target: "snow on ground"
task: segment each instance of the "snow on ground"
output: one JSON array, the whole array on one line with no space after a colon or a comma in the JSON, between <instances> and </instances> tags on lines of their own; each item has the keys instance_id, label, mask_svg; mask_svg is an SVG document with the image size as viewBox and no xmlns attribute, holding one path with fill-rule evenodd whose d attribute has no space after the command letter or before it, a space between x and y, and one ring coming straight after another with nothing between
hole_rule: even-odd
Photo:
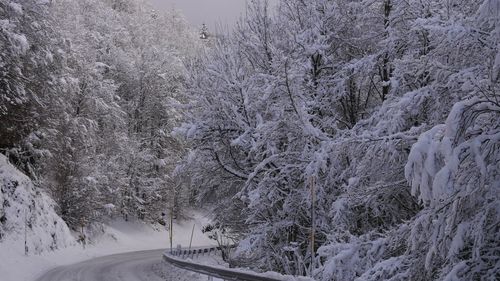
<instances>
[{"instance_id":1,"label":"snow on ground","mask_svg":"<svg viewBox=\"0 0 500 281\"><path fill-rule=\"evenodd\" d=\"M78 244L52 252L46 252L39 255L24 256L24 237L1 242L0 245L0 273L1 281L33 281L38 276L51 268L62 265L66 265L96 257L118 253L134 251L165 248L169 248L169 233L164 229L159 231L148 225L138 222L126 222L122 220L114 220L105 227L105 234L91 245L89 245L84 249L82 245ZM188 247L193 224L195 224L192 246L202 246L213 245L214 241L205 236L201 231L201 227L208 222L208 219L198 212L192 211L190 220L174 223L173 231L174 235L173 240L173 245L181 244L184 247Z\"/></svg>"},{"instance_id":2,"label":"snow on ground","mask_svg":"<svg viewBox=\"0 0 500 281\"><path fill-rule=\"evenodd\" d=\"M155 227L136 221L135 222L118 219L113 220L105 225L102 234L94 238L93 243L84 247L76 242L77 233L72 233L64 222L54 211L55 202L41 191L35 189L30 179L9 163L4 155L0 154L0 281L30 281L49 269L57 266L69 264L100 256L124 252L165 248L169 247L169 233L164 227L160 226ZM179 244L183 247L188 247L193 225L195 225L192 246L204 246L213 245L214 241L205 236L201 231L202 226L209 222L208 218L198 211L189 211L185 220L174 223L173 232L173 248ZM25 255L25 236L27 242L28 256Z\"/></svg>"}]
</instances>

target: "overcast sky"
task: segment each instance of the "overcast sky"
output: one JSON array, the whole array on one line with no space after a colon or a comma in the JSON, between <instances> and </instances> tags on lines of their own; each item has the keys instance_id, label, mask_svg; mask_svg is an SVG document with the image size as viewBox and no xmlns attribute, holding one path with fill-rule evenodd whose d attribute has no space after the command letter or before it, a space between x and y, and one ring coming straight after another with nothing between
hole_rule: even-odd
<instances>
[{"instance_id":1,"label":"overcast sky","mask_svg":"<svg viewBox=\"0 0 500 281\"><path fill-rule=\"evenodd\" d=\"M232 27L239 17L245 12L246 0L151 0L154 6L160 9L162 9L174 7L182 12L190 23L195 27L200 27L204 23L208 24L209 29L213 30L214 25L219 23L226 24ZM272 0L269 2L276 2L279 0Z\"/></svg>"}]
</instances>

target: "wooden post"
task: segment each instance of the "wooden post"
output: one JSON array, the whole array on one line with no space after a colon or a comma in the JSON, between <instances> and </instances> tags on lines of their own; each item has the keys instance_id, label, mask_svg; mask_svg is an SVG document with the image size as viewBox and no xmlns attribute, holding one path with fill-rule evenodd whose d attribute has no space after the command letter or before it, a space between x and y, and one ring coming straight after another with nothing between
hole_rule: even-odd
<instances>
[{"instance_id":1,"label":"wooden post","mask_svg":"<svg viewBox=\"0 0 500 281\"><path fill-rule=\"evenodd\" d=\"M85 249L85 242L84 227L83 222L81 222L81 236L83 249Z\"/></svg>"},{"instance_id":2,"label":"wooden post","mask_svg":"<svg viewBox=\"0 0 500 281\"><path fill-rule=\"evenodd\" d=\"M182 253L182 248L180 244L177 245L176 256L180 256Z\"/></svg>"},{"instance_id":3,"label":"wooden post","mask_svg":"<svg viewBox=\"0 0 500 281\"><path fill-rule=\"evenodd\" d=\"M26 257L28 254L29 248L28 250L27 239L27 229L28 225L27 216L27 212L25 208L24 211L25 223L24 240L24 249Z\"/></svg>"},{"instance_id":4,"label":"wooden post","mask_svg":"<svg viewBox=\"0 0 500 281\"><path fill-rule=\"evenodd\" d=\"M173 206L170 211L170 215L169 228L169 233L170 247L170 251L172 254L173 242Z\"/></svg>"},{"instance_id":5,"label":"wooden post","mask_svg":"<svg viewBox=\"0 0 500 281\"><path fill-rule=\"evenodd\" d=\"M193 238L195 226L195 224L193 224L191 236L190 238L189 249L190 251L191 247Z\"/></svg>"},{"instance_id":6,"label":"wooden post","mask_svg":"<svg viewBox=\"0 0 500 281\"><path fill-rule=\"evenodd\" d=\"M310 184L311 198L311 234L310 241L311 245L310 247L311 263L310 276L313 277L313 271L315 267L315 253L314 249L315 237L315 177L312 177L311 180Z\"/></svg>"}]
</instances>

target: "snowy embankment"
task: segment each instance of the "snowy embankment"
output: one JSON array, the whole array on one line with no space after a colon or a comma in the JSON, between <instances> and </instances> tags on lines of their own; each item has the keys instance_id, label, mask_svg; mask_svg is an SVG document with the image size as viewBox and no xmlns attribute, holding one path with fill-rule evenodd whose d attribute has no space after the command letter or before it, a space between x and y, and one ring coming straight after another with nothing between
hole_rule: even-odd
<instances>
[{"instance_id":1,"label":"snowy embankment","mask_svg":"<svg viewBox=\"0 0 500 281\"><path fill-rule=\"evenodd\" d=\"M104 226L104 233L85 247L76 242L75 236L60 217L54 211L55 204L47 195L35 190L30 179L8 163L6 158L0 154L0 273L1 281L28 281L35 280L37 276L51 268L105 255L124 252L164 248L169 247L169 232L163 228L155 228L144 223L119 220L115 220ZM213 241L206 237L201 231L201 226L209 221L197 212L191 212L192 220L184 222L175 223L173 228L174 232L173 245L188 246L193 225L194 224L193 246L201 246L212 245ZM29 255L25 255L25 236L27 243Z\"/></svg>"}]
</instances>

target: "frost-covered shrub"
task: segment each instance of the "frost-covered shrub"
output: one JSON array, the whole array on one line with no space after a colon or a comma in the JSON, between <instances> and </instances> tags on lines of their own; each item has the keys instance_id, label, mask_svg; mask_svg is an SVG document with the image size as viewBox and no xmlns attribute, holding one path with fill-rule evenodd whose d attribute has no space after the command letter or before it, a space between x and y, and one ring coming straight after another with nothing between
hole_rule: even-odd
<instances>
[{"instance_id":1,"label":"frost-covered shrub","mask_svg":"<svg viewBox=\"0 0 500 281\"><path fill-rule=\"evenodd\" d=\"M455 104L445 124L438 125L421 135L417 143L413 145L405 171L406 175L412 187L412 193L419 198L426 209L412 222L412 232L409 238L410 257L416 257L424 266L427 278L436 278L448 280L473 280L481 278L492 278L500 271L500 266L498 258L499 248L498 234L500 221L500 120L500 106L495 101L478 98L472 99Z\"/></svg>"}]
</instances>

